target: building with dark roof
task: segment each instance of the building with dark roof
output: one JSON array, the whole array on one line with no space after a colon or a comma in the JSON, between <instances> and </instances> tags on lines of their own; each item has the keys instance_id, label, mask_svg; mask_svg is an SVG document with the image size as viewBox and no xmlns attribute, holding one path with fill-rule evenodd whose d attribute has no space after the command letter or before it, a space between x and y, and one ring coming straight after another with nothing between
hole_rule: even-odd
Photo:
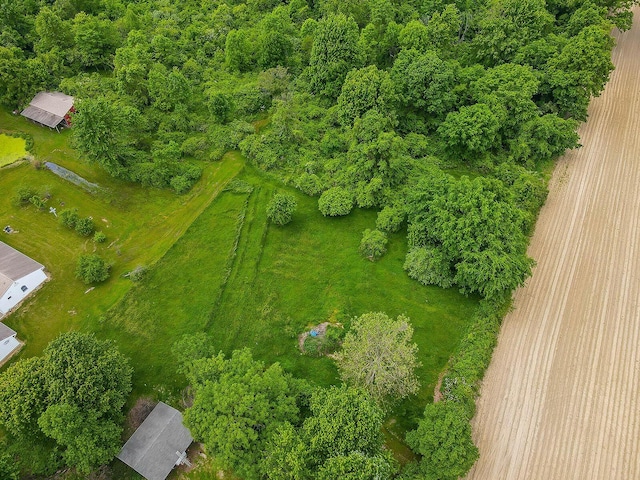
<instances>
[{"instance_id":1,"label":"building with dark roof","mask_svg":"<svg viewBox=\"0 0 640 480\"><path fill-rule=\"evenodd\" d=\"M39 124L58 130L63 127L70 126L70 113L74 112L74 98L63 93L59 92L40 92L33 98L28 107L21 112L21 115Z\"/></svg>"},{"instance_id":2,"label":"building with dark roof","mask_svg":"<svg viewBox=\"0 0 640 480\"><path fill-rule=\"evenodd\" d=\"M154 409L124 445L117 458L133 469L148 480L165 480L174 467L183 463L188 464L185 452L193 441L192 437L188 429L183 425L181 412L160 401Z\"/></svg>"}]
</instances>

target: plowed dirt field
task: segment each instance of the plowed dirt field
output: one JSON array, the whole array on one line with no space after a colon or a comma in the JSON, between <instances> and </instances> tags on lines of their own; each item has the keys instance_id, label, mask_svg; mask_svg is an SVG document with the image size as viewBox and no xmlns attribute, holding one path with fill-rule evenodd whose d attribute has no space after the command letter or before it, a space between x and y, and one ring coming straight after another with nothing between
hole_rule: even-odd
<instances>
[{"instance_id":1,"label":"plowed dirt field","mask_svg":"<svg viewBox=\"0 0 640 480\"><path fill-rule=\"evenodd\" d=\"M538 261L531 280L515 294L514 311L505 318L496 351L483 383L474 425L474 437L481 457L467 478L475 480L640 480L640 69L640 9L636 8L633 30L615 34L617 44L612 58L616 68L602 96L593 100L589 110L589 121L580 129L582 148L567 154L558 163L551 182L549 198L540 215L528 253Z\"/></svg>"}]
</instances>

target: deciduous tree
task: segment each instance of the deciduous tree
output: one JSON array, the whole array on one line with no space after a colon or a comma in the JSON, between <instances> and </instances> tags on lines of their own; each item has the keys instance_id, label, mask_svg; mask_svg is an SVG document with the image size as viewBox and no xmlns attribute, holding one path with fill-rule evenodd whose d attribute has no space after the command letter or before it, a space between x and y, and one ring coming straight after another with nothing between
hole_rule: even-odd
<instances>
[{"instance_id":1,"label":"deciduous tree","mask_svg":"<svg viewBox=\"0 0 640 480\"><path fill-rule=\"evenodd\" d=\"M337 362L341 377L347 383L367 390L379 402L396 400L417 393L419 385L415 370L420 364L417 359L417 345L412 342L413 329L407 317L401 315L395 320L380 312L370 312L353 320L350 331L346 335Z\"/></svg>"}]
</instances>

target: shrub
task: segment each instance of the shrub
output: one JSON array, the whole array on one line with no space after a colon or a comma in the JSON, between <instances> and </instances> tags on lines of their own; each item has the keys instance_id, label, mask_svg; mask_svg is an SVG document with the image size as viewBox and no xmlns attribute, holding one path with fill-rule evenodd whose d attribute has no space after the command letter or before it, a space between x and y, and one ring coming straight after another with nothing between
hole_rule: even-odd
<instances>
[{"instance_id":1,"label":"shrub","mask_svg":"<svg viewBox=\"0 0 640 480\"><path fill-rule=\"evenodd\" d=\"M82 236L87 237L91 236L95 232L95 227L93 221L89 216L85 218L80 218L76 220L75 226L75 230L78 234Z\"/></svg>"},{"instance_id":2,"label":"shrub","mask_svg":"<svg viewBox=\"0 0 640 480\"><path fill-rule=\"evenodd\" d=\"M42 198L38 195L36 194L29 198L29 202L33 204L37 209L42 210L45 208L46 204L46 200Z\"/></svg>"},{"instance_id":3,"label":"shrub","mask_svg":"<svg viewBox=\"0 0 640 480\"><path fill-rule=\"evenodd\" d=\"M386 246L388 241L385 233L379 230L374 230L366 229L363 234L359 249L361 254L372 261L379 259L386 251Z\"/></svg>"},{"instance_id":4,"label":"shrub","mask_svg":"<svg viewBox=\"0 0 640 480\"><path fill-rule=\"evenodd\" d=\"M102 282L108 279L110 274L109 272L110 267L103 258L96 254L87 254L79 256L76 267L76 277L82 280L85 284L89 284Z\"/></svg>"},{"instance_id":5,"label":"shrub","mask_svg":"<svg viewBox=\"0 0 640 480\"><path fill-rule=\"evenodd\" d=\"M404 267L410 277L425 285L436 285L445 288L449 288L453 286L454 282L454 274L448 260L440 249L431 246L414 248L408 252L405 260Z\"/></svg>"},{"instance_id":6,"label":"shrub","mask_svg":"<svg viewBox=\"0 0 640 480\"><path fill-rule=\"evenodd\" d=\"M145 275L147 271L147 268L143 266L137 266L136 268L129 273L129 279L135 282L137 282L141 280Z\"/></svg>"},{"instance_id":7,"label":"shrub","mask_svg":"<svg viewBox=\"0 0 640 480\"><path fill-rule=\"evenodd\" d=\"M349 214L353 207L353 196L349 191L341 187L333 187L323 192L318 201L318 206L321 213L325 216L343 216Z\"/></svg>"},{"instance_id":8,"label":"shrub","mask_svg":"<svg viewBox=\"0 0 640 480\"><path fill-rule=\"evenodd\" d=\"M58 218L60 224L70 229L74 229L77 223L80 218L77 209L66 209L61 211Z\"/></svg>"},{"instance_id":9,"label":"shrub","mask_svg":"<svg viewBox=\"0 0 640 480\"><path fill-rule=\"evenodd\" d=\"M390 233L394 233L400 230L401 227L404 220L404 212L402 212L400 208L388 206L378 213L376 224L377 229Z\"/></svg>"},{"instance_id":10,"label":"shrub","mask_svg":"<svg viewBox=\"0 0 640 480\"><path fill-rule=\"evenodd\" d=\"M286 194L276 193L267 206L266 211L268 219L275 224L282 226L290 222L297 206L294 196L290 194Z\"/></svg>"},{"instance_id":11,"label":"shrub","mask_svg":"<svg viewBox=\"0 0 640 480\"><path fill-rule=\"evenodd\" d=\"M93 239L95 243L103 243L105 242L107 237L106 236L102 231L96 231L94 235Z\"/></svg>"},{"instance_id":12,"label":"shrub","mask_svg":"<svg viewBox=\"0 0 640 480\"><path fill-rule=\"evenodd\" d=\"M37 195L37 192L30 187L24 185L19 187L12 198L12 201L15 206L23 206L27 205L32 197Z\"/></svg>"}]
</instances>

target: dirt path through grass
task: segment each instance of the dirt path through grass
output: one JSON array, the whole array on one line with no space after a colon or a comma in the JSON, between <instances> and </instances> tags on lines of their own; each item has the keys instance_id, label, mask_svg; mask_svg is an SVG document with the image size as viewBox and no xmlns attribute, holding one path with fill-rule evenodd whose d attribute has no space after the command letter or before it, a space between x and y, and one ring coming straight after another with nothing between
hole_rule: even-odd
<instances>
[{"instance_id":1,"label":"dirt path through grass","mask_svg":"<svg viewBox=\"0 0 640 480\"><path fill-rule=\"evenodd\" d=\"M474 439L480 448L480 459L467 478L483 480L640 479L640 153L640 8L636 8L633 30L616 36L618 41L613 58L617 68L601 97L593 100L588 123L581 128L582 148L565 156L555 168L547 203L542 210L530 248L530 254L538 263L531 280L515 294L515 310L505 318L497 348L484 382L474 424Z\"/></svg>"}]
</instances>

